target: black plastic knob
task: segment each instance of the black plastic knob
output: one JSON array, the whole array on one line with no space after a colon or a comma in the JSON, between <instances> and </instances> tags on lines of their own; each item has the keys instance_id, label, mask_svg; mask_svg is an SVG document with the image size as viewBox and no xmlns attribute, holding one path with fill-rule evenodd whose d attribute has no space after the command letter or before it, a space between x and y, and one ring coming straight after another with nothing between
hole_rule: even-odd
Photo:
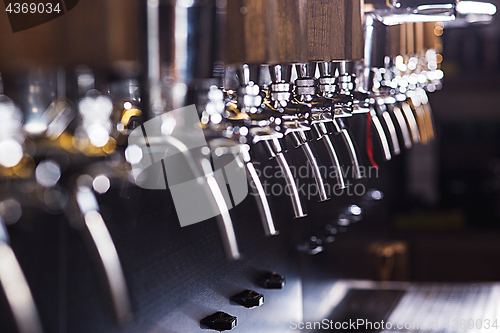
<instances>
[{"instance_id":1,"label":"black plastic knob","mask_svg":"<svg viewBox=\"0 0 500 333\"><path fill-rule=\"evenodd\" d=\"M217 312L204 318L200 320L201 325L205 326L211 329L220 331L231 330L237 325L237 318L229 314L222 312Z\"/></svg>"},{"instance_id":2,"label":"black plastic knob","mask_svg":"<svg viewBox=\"0 0 500 333\"><path fill-rule=\"evenodd\" d=\"M252 290L246 290L242 292L235 295L230 298L231 301L249 308L255 307L263 305L264 301L264 296Z\"/></svg>"},{"instance_id":3,"label":"black plastic knob","mask_svg":"<svg viewBox=\"0 0 500 333\"><path fill-rule=\"evenodd\" d=\"M273 272L266 274L263 278L263 284L264 288L269 289L282 289L285 285L286 281L285 276L279 274L274 272Z\"/></svg>"}]
</instances>

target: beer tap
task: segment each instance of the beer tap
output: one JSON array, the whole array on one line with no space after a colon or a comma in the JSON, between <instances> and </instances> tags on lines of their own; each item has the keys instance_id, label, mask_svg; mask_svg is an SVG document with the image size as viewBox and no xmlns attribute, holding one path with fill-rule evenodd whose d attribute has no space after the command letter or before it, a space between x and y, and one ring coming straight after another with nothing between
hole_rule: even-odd
<instances>
[{"instance_id":1,"label":"beer tap","mask_svg":"<svg viewBox=\"0 0 500 333\"><path fill-rule=\"evenodd\" d=\"M381 120L379 119L379 115L384 122L389 133L390 141L392 145L393 152L396 156L400 153L400 149L395 127L389 114L384 106L383 94L383 90L381 86L382 77L381 68L383 69L385 65L386 47L386 27L371 14L366 14L365 37L365 64L364 89L369 92L375 103L373 104L370 112L373 124L377 133L382 147L385 160L390 160L392 157L389 146L389 142L385 135Z\"/></svg>"},{"instance_id":2,"label":"beer tap","mask_svg":"<svg viewBox=\"0 0 500 333\"><path fill-rule=\"evenodd\" d=\"M355 179L361 179L363 176L361 172L360 165L354 143L343 119L352 116L354 101L353 96L345 90L339 90L334 73L335 68L333 62L318 62L319 71L320 75L317 81L319 93L321 97L328 99L332 101L331 113L332 113L333 120L330 124L333 129L333 133L340 135L347 149L353 169Z\"/></svg>"},{"instance_id":3,"label":"beer tap","mask_svg":"<svg viewBox=\"0 0 500 333\"><path fill-rule=\"evenodd\" d=\"M415 40L414 27L410 22L447 21L455 19L455 11L456 1L446 0L423 0L415 1L397 0L385 3L367 0L371 7L370 13L366 15L366 24L365 37L367 41L365 59L366 68L365 73L365 86L370 88L374 91L378 90L380 83L371 82L374 76L380 76L380 69L384 67L379 58L386 54L382 42L386 37L381 24L394 25L401 23L401 27L406 27L405 32L401 32L401 41L404 41L404 47L409 47L410 52L405 53L413 54ZM407 126L411 134L413 143L420 141L427 142L427 136L424 119L429 117L422 113L421 106L416 96L407 99L406 104L402 101L402 106L395 109L397 113L401 110L406 119ZM414 75L401 78L398 91L406 93L409 81L418 81L418 77ZM417 106L413 109L416 113L416 121L419 132L418 139L415 130L415 125L409 111L414 98ZM401 129L404 131L403 123L400 116L395 114ZM416 65L415 59L410 58L407 65ZM395 141L391 129L389 128L394 148ZM405 146L409 146L408 139L405 134ZM434 134L430 128L430 138ZM398 103L402 96L398 94ZM406 64L404 70L409 70Z\"/></svg>"},{"instance_id":4,"label":"beer tap","mask_svg":"<svg viewBox=\"0 0 500 333\"><path fill-rule=\"evenodd\" d=\"M255 85L249 83L249 70L246 64L242 69L242 77L247 79L243 79L243 82L247 82L249 86L247 88L249 95L245 95L243 91L237 96L241 99L239 105L245 110L240 115L236 110L235 102L230 101L227 109L230 115L217 124L210 122L208 117L202 119L202 123L206 125L205 132L210 148L219 158L224 155L227 155L237 159L238 163L244 164L251 189L255 197L265 232L267 236L277 235L278 231L276 230L267 198L262 182L261 182L251 158L250 151L250 143L252 135L249 132L249 124L242 118L247 112L252 113L252 105L259 108L262 101L260 95L260 89ZM220 94L214 94L212 98ZM219 169L223 169L222 165Z\"/></svg>"},{"instance_id":5,"label":"beer tap","mask_svg":"<svg viewBox=\"0 0 500 333\"><path fill-rule=\"evenodd\" d=\"M312 169L314 178L318 189L319 201L325 201L330 199L327 192L317 159L312 149L309 144L305 131L309 131L310 106L303 104L295 104L291 102L292 96L291 73L292 69L292 65L271 65L269 68L272 80L269 93L269 102L265 104L272 110L281 113L283 135L289 135L289 136L295 148L300 148L303 152Z\"/></svg>"},{"instance_id":6,"label":"beer tap","mask_svg":"<svg viewBox=\"0 0 500 333\"><path fill-rule=\"evenodd\" d=\"M387 102L386 107L392 111L396 118L402 133L404 142L407 149L411 148L413 143L418 143L419 139L417 122L409 106L406 101L407 98L405 94L401 92L399 81L401 76L400 65L402 58L401 54L406 52L401 49L406 43L406 36L401 31L401 25L396 25L387 27L388 41L388 57L386 58L385 77L384 81L385 85L391 92L393 96L387 98L395 99Z\"/></svg>"},{"instance_id":7,"label":"beer tap","mask_svg":"<svg viewBox=\"0 0 500 333\"><path fill-rule=\"evenodd\" d=\"M67 205L64 196L52 195L62 193L62 189L66 184L60 182L62 170L59 162L45 155L48 150L59 156L63 156L72 162L78 161L71 170L81 170L100 161L100 156L105 155L105 150L98 149L105 146L110 139L109 130L105 131L106 139L97 135L92 129L93 124L110 124L109 116L111 107L108 99L90 102L84 98L92 98L82 90L85 97L80 100L79 110L83 119L81 126L76 132L80 131L78 138L73 136L68 127L76 112L70 107L65 95L66 84L65 75L60 69L56 76L54 71L48 70L37 70L29 74L27 97L23 96L25 112L27 116L26 121L23 126L36 148L32 150L33 157L25 155L24 159L38 162L35 171L35 177L22 180L28 182L36 180L37 185L47 193L52 193L50 201L46 195L41 199L45 209L58 213L64 210L67 214L69 220L73 221L74 212L79 209ZM88 223L79 226L77 230L90 235L88 244L92 253L97 249L96 267L104 267L104 275L101 276L109 287L109 295L113 302L112 306L115 317L119 323L123 323L129 318L131 311L128 305L129 301L122 270L113 241L101 216L98 222L93 212L93 217L89 217ZM63 136L72 138L85 144L70 146L64 143ZM13 114L14 109L7 104L6 110ZM22 125L19 117L13 116L17 124ZM19 169L28 168L21 161ZM87 122L87 118L93 118L92 122ZM99 138L99 147L95 138ZM9 154L11 158L18 154ZM98 205L92 209L98 211ZM31 172L34 170L27 170L22 172ZM19 135L23 132L18 130ZM82 211L86 212L81 205ZM48 104L48 108L43 107Z\"/></svg>"},{"instance_id":8,"label":"beer tap","mask_svg":"<svg viewBox=\"0 0 500 333\"><path fill-rule=\"evenodd\" d=\"M240 89L238 87L237 102L232 99L235 96L229 96L226 106L226 110L228 114L218 126L208 122L210 133L206 134L210 137L209 142L212 149L224 154L228 154L239 158L246 168L250 188L254 194L265 232L267 236L277 235L279 233L276 229L265 190L252 161L250 150L252 144L258 141L259 134L259 130L265 131L263 126L253 126L246 117L249 114L256 113L261 106L262 102L262 98L260 88L254 81L258 81L258 75L260 72L260 66L250 66L245 64L239 68ZM268 125L266 135L269 136L281 134L277 132L273 133Z\"/></svg>"},{"instance_id":9,"label":"beer tap","mask_svg":"<svg viewBox=\"0 0 500 333\"><path fill-rule=\"evenodd\" d=\"M207 116L209 122L220 123L225 104L212 108L208 96L212 91L212 85L217 90L220 84L214 81L214 65L220 58L220 30L216 0L201 2L175 1L171 2L147 1L141 3L142 11L145 15L145 32L147 43L143 60L148 65L143 75L143 86L149 92L144 96L144 107L149 118L153 118L129 134L129 146L133 151L139 149L146 152L149 160L143 159L131 160L137 176L150 167L166 178L163 182L153 181L154 188L165 188L168 180L180 220L181 226L200 221L201 216L192 216L196 213L183 202L185 192L170 184L169 180L177 176L172 174L162 172L164 163L175 163L177 159L168 158L172 150L180 154L184 160L184 164L193 177L192 184L202 195L198 200L211 211L204 213L205 218L216 217L221 235L224 250L228 259L239 259L240 255L227 201L228 195L216 178L217 171L212 167L210 149L204 137L199 117ZM175 125L188 123L194 127L190 128ZM131 136L138 144L131 146ZM193 138L190 134L197 135L199 140ZM167 112L167 108L176 110ZM198 115L196 120L192 112ZM215 94L222 93L219 89ZM182 178L186 175L177 175Z\"/></svg>"},{"instance_id":10,"label":"beer tap","mask_svg":"<svg viewBox=\"0 0 500 333\"><path fill-rule=\"evenodd\" d=\"M259 82L254 80L254 85L242 84L238 96L238 107L240 111L245 110L250 123L249 131L253 142L262 142L269 156L277 161L287 185L289 195L291 199L295 217L302 217L306 215L294 178L284 154L282 137L288 136L297 148L302 150L312 168L321 201L328 200L328 195L319 168L317 160L304 132L310 130L308 119L310 112L309 107L300 103L294 104L292 100L291 68L293 63L302 63L306 62L305 52L308 48L300 47L305 33L303 2L296 0L280 0L276 1L258 0L252 2L251 6L246 6L244 12L241 11L241 4L236 1L228 2L226 63L231 64L271 64L265 68L269 69L272 81L267 90L262 87L262 91L267 91L267 98L264 103L248 106L256 100L256 95L260 95L254 86ZM253 73L259 72L258 67Z\"/></svg>"},{"instance_id":11,"label":"beer tap","mask_svg":"<svg viewBox=\"0 0 500 333\"><path fill-rule=\"evenodd\" d=\"M296 70L298 77L295 81L295 96L297 102L311 105L311 111L310 124L318 141L321 140L324 144L336 171L337 185L341 190L345 187L344 177L340 161L333 143L330 137L330 132L326 124L332 122L333 118L331 110L332 108L332 100L324 98L318 95L316 91L316 83L314 77L316 66L315 62L295 65Z\"/></svg>"},{"instance_id":12,"label":"beer tap","mask_svg":"<svg viewBox=\"0 0 500 333\"><path fill-rule=\"evenodd\" d=\"M362 59L362 39L355 36L357 32L362 33L362 25L361 14L362 10L361 1L352 1L336 0L332 1L316 0L307 0L307 14L306 35L308 42L306 48L308 52L307 59L314 64L313 70L318 67L320 76L316 78L316 94L320 97L329 101L332 121L325 123L328 133L333 133L341 137L347 149L352 166L354 178L359 179L363 177L357 153L350 133L344 121L353 115L354 109L359 113L364 112L363 105L363 97L358 95L355 103L348 80L351 79L342 74L340 79L334 74L338 66L330 61L335 60L356 59ZM353 56L359 49L361 54ZM316 11L321 7L321 15Z\"/></svg>"},{"instance_id":13,"label":"beer tap","mask_svg":"<svg viewBox=\"0 0 500 333\"><path fill-rule=\"evenodd\" d=\"M232 108L241 114L242 117L247 120L249 144L255 144L262 143L269 157L277 162L289 190L288 192L292 205L295 218L305 217L307 214L298 191L293 174L291 170L280 141L284 138L284 134L280 131L282 120L277 112L271 112L272 116L270 116L264 111L263 104L263 94L259 85L260 72L261 68L260 65L249 65L245 64L240 67L239 73L240 87L238 88L237 103L232 102Z\"/></svg>"},{"instance_id":14,"label":"beer tap","mask_svg":"<svg viewBox=\"0 0 500 333\"><path fill-rule=\"evenodd\" d=\"M115 140L111 136L113 127L112 112L113 106L110 98L94 89L95 79L92 71L88 68L79 67L76 72L80 99L78 103L79 123L75 131L75 141L80 141L78 149L72 150L58 145L56 140L64 134L71 135L67 128L75 113L66 101L65 91L66 83L64 72L59 71L57 83L58 96L51 105L57 110L61 111L61 117L50 118L50 122L43 134L59 149L65 151L70 161L79 161L76 172L81 174L101 163L103 155L112 154L115 150ZM87 176L79 176L76 186L65 184L60 185L72 187L75 205L52 205L52 209L59 210L63 209L73 226L82 233L90 252L98 254L94 258L97 267L102 270L101 278L105 281L114 317L119 324L127 322L131 317L130 301L122 268L115 245L104 220L99 211L99 206L92 188L100 178ZM61 178L61 168L58 162L43 157L36 170L37 182L42 186L48 188L56 186ZM80 216L85 223L74 223L76 216ZM50 109L44 113L50 114ZM41 90L37 94L44 94ZM43 140L40 145L44 145ZM113 145L108 144L113 141Z\"/></svg>"}]
</instances>

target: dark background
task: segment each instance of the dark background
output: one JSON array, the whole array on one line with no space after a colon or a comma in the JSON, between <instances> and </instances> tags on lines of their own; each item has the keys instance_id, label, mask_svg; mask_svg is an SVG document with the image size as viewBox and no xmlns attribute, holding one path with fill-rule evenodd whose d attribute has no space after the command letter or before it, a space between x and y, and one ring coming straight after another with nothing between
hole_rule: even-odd
<instances>
[{"instance_id":1,"label":"dark background","mask_svg":"<svg viewBox=\"0 0 500 333\"><path fill-rule=\"evenodd\" d=\"M417 145L387 163L380 162L380 178L366 181L367 187L376 187L383 191L384 199L377 203L368 203L359 198L337 197L325 203L307 202L309 217L292 221L288 198L273 198L271 202L281 236L265 238L258 220L252 213L257 210L251 198L231 212L245 259L236 263L228 263L223 255L216 223L212 220L185 228L180 228L168 192L157 193L136 189L121 191L116 188L99 198L103 206L103 214L117 247L126 275L137 321L123 331L133 332L198 331L200 318L222 309L238 316L241 325L253 323L253 330L285 331L280 321L296 317L294 310L303 305L305 318L315 318L317 301L323 295L321 286L341 278L378 279L377 269L369 252L375 242L405 243L407 272L400 278L412 281L500 281L500 268L497 263L500 248L500 19L489 25L445 30L443 36L443 89L429 95L437 130L437 140L427 146ZM26 208L21 222L9 228L13 247L30 284L45 327L50 332L120 332L112 323L93 263L78 233L70 227L62 214L41 213L39 208ZM62 65L69 68L85 63L103 74L115 66L137 60L140 51L134 0L82 0L74 10L56 20L12 35L5 11L0 14L0 71L15 78L19 70L35 65ZM324 251L314 256L297 251L297 247L323 231L326 224L334 223L342 210L354 202L363 208L363 219L335 235L335 241L324 246ZM228 303L229 297L247 287L266 294L266 307L251 312ZM261 273L274 270L286 275L289 282L283 293L263 290L255 281ZM296 163L304 162L297 152L290 152L290 158ZM285 304L291 308L286 317L280 318ZM261 157L261 165L272 163ZM325 151L319 156L327 161Z\"/></svg>"}]
</instances>

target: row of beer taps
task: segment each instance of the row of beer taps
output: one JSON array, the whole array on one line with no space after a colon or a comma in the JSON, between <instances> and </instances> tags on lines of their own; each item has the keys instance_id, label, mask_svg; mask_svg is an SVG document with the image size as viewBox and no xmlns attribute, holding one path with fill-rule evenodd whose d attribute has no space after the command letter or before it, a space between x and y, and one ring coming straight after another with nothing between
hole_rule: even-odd
<instances>
[{"instance_id":1,"label":"row of beer taps","mask_svg":"<svg viewBox=\"0 0 500 333\"><path fill-rule=\"evenodd\" d=\"M315 151L317 141L327 149L330 164L336 171L335 186L343 190L347 185L343 165L334 136L341 138L356 180L363 178L361 153L368 156L370 164L375 165L380 158L368 144L366 153L359 151L348 123L352 117L366 117L369 137L372 130L382 152L381 160L387 161L418 143L426 144L435 138L435 130L427 93L440 89L443 73L439 68L438 42L433 33L437 21L453 20L455 13L455 1L416 1L418 5L394 0L380 4L376 1L364 7L361 0L350 14L359 18L359 40L363 54L351 58L312 57L303 62L284 58L280 62L264 63L249 57L221 68L220 62L214 61L207 65L207 58L218 60L215 50L219 47L208 32L220 29L221 13L216 1L203 3L180 1L168 6L175 16L174 31L170 37L175 42L174 65L165 73L161 13L165 9L159 1L149 0L145 4L146 70L143 78L129 77L113 81L103 89L97 90L96 77L90 68L81 66L71 75L61 69L55 71L33 70L26 82L24 104L20 107L0 89L0 171L3 197L0 206L0 280L19 332L42 332L42 327L30 289L9 243L5 226L19 221L23 205L33 205L64 214L89 242L94 252L112 303L112 311L119 324L130 320L132 312L124 275L116 248L100 212L98 194L106 192L117 183L135 184L131 169L140 164L143 154L127 144L128 135L135 130L143 130L145 122L163 114L170 109L195 103L209 151L197 159L174 138L159 138L158 143L174 146L185 155L194 174L201 175L217 211L224 249L229 259L239 259L240 255L227 202L227 188L215 180L216 167L205 162L210 154L229 155L241 162L255 195L265 234L269 236L278 234L266 192L253 161L254 147L261 144L271 160L276 162L286 183L294 218L306 217L307 213L286 153L287 140L302 153L312 171L319 201L330 200L327 182L320 169L322 164ZM189 11L193 8L210 13L214 20L203 21ZM238 7L239 14L252 16L252 10L263 13L248 3ZM298 12L284 10L285 21L293 22ZM422 36L423 45L408 47L413 36ZM67 93L68 77L77 82L70 97ZM27 183L32 190L21 194L18 183ZM202 36L211 42L192 43L194 35ZM154 137L148 137L148 149L155 145ZM309 4L322 5L322 0L311 0Z\"/></svg>"}]
</instances>

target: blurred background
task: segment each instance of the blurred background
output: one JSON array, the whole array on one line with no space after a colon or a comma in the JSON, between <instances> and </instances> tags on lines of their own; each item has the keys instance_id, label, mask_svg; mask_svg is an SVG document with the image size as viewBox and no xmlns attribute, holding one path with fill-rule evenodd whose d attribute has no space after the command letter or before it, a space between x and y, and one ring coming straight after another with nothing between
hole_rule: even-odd
<instances>
[{"instance_id":1,"label":"blurred background","mask_svg":"<svg viewBox=\"0 0 500 333\"><path fill-rule=\"evenodd\" d=\"M500 267L497 263L500 249L500 19L487 24L474 24L464 27L436 24L435 34L441 37L440 67L444 72L443 89L429 95L436 126L436 140L426 145L416 145L387 163L382 163L377 186L383 194L383 200L372 209L363 213L363 221L351 224L327 249L315 257L300 253L295 259L302 277L314 279L327 275L328 279L361 279L424 282L500 281ZM145 40L141 36L142 26L137 11L139 0L81 0L76 9L48 23L13 34L6 16L0 19L0 71L3 77L5 93L21 105L20 89L27 70L37 67L63 67L69 70L83 64L90 66L96 75L96 87L106 91L108 79L127 72L133 76L144 71L143 62ZM123 258L125 273L139 290L133 298L139 311L154 313L160 301L154 292L173 300L191 287L185 284L195 284L194 290L203 289L204 277L193 278L176 289L170 287L186 272L200 271L179 265L185 256L194 254L187 249L167 260L161 256L178 251L175 245L159 250L159 244L182 239L199 250L198 237L217 233L213 222L180 230L176 224L176 218L169 194L154 198L135 189L125 195L118 189L111 191L119 200L107 197L100 199L104 204L103 215L111 220L109 227L118 244L118 251ZM103 322L101 298L91 298L99 292L87 281L92 278L89 260L69 262L65 269L61 270L60 251L77 237L61 228L63 216L45 214L39 221L57 220L59 224L46 229L32 222L11 226L13 247L19 254L20 261L35 294L43 295L47 284L50 290L61 290L60 281L69 281L67 285L87 284L86 288L70 290L69 303L75 304L68 320L72 326L112 332ZM289 234L284 232L293 242L315 232L312 226L305 226L296 220L289 222L287 213L277 221L280 226L291 226ZM51 311L60 313L64 307L53 296L46 309L40 309L45 327L62 327L61 320L50 316ZM219 250L214 250L220 258L214 261L207 281L219 280L219 272L230 272L237 264L226 265ZM259 248L261 243L244 240L253 265L268 259ZM163 213L172 218L172 234L164 235L153 232L162 226ZM313 213L318 203L312 203L310 221L333 219L335 214ZM239 207L238 215L248 225L236 227L252 234L247 209ZM152 216L147 233L136 237L143 216ZM392 262L389 272L384 273L388 262L379 260L382 249L389 249ZM280 244L281 258L289 258L292 246L285 240L286 245ZM37 272L44 269L59 274L60 280L54 281L48 273L36 279ZM75 241L75 246L66 255L83 255L82 245ZM78 312L90 304L93 310L78 319ZM42 254L49 256L45 267L35 259L42 259ZM32 240L31 252L23 247L27 238ZM131 199L140 206L135 212L129 205ZM152 329L156 326L145 321L136 323ZM157 323L164 318L158 313L151 321ZM312 267L322 267L323 271L316 276ZM195 262L200 267L207 264L199 257ZM172 273L162 266L179 267ZM96 318L92 325L84 322L89 317ZM243 207L255 209L247 200ZM349 205L349 199L343 198L338 201ZM499 8L500 0L489 0ZM217 287L209 291L220 296ZM115 205L126 208L113 212ZM274 249L266 239L266 249ZM29 208L23 218L32 216ZM163 305L171 311L175 305ZM37 256L33 254L34 249L41 251ZM140 266L143 259L148 267ZM251 248L258 254L253 258Z\"/></svg>"}]
</instances>

